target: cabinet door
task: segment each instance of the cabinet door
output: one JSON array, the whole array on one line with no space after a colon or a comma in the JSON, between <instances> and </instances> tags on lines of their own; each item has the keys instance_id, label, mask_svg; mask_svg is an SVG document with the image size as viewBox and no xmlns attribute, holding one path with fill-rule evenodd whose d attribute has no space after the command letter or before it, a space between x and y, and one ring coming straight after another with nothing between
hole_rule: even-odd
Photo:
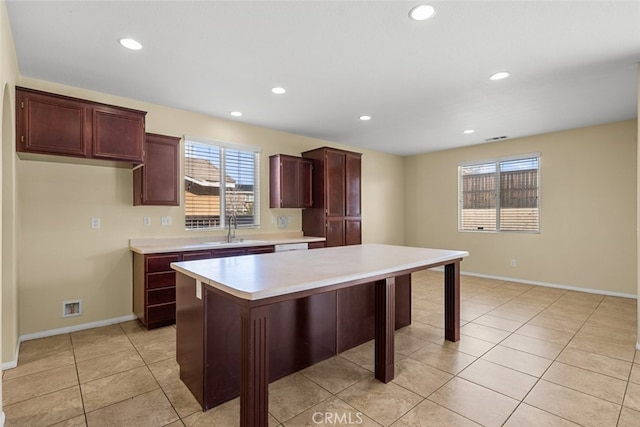
<instances>
[{"instance_id":1,"label":"cabinet door","mask_svg":"<svg viewBox=\"0 0 640 427\"><path fill-rule=\"evenodd\" d=\"M179 138L153 134L147 134L145 144L145 164L134 171L133 181L134 185L134 205L154 205L179 206L179 187L178 183L179 163Z\"/></svg>"},{"instance_id":2,"label":"cabinet door","mask_svg":"<svg viewBox=\"0 0 640 427\"><path fill-rule=\"evenodd\" d=\"M326 247L343 246L345 243L345 222L342 218L336 219L327 218L326 225Z\"/></svg>"},{"instance_id":3,"label":"cabinet door","mask_svg":"<svg viewBox=\"0 0 640 427\"><path fill-rule=\"evenodd\" d=\"M294 158L286 156L280 156L280 208L293 208L298 207L298 197L299 193L298 184L298 168L299 162Z\"/></svg>"},{"instance_id":4,"label":"cabinet door","mask_svg":"<svg viewBox=\"0 0 640 427\"><path fill-rule=\"evenodd\" d=\"M37 153L81 157L87 157L89 152L91 134L87 125L91 121L90 113L84 104L75 100L41 93L37 93L16 89L17 151Z\"/></svg>"},{"instance_id":5,"label":"cabinet door","mask_svg":"<svg viewBox=\"0 0 640 427\"><path fill-rule=\"evenodd\" d=\"M361 158L360 154L352 153L347 153L346 156L345 181L346 191L345 190L346 204L346 216L361 216Z\"/></svg>"},{"instance_id":6,"label":"cabinet door","mask_svg":"<svg viewBox=\"0 0 640 427\"><path fill-rule=\"evenodd\" d=\"M143 146L145 138L145 113L103 105L95 105L93 109L93 157L97 158L122 161L128 161L139 163L143 163Z\"/></svg>"},{"instance_id":7,"label":"cabinet door","mask_svg":"<svg viewBox=\"0 0 640 427\"><path fill-rule=\"evenodd\" d=\"M345 156L343 152L331 150L327 150L325 159L326 177L326 216L345 216Z\"/></svg>"},{"instance_id":8,"label":"cabinet door","mask_svg":"<svg viewBox=\"0 0 640 427\"><path fill-rule=\"evenodd\" d=\"M298 180L298 207L303 208L310 208L313 204L312 195L313 191L312 186L312 181L313 163L308 160L300 159L298 162L297 174Z\"/></svg>"},{"instance_id":9,"label":"cabinet door","mask_svg":"<svg viewBox=\"0 0 640 427\"><path fill-rule=\"evenodd\" d=\"M311 207L312 203L312 161L298 157L279 154L270 157L270 208L302 208Z\"/></svg>"},{"instance_id":10,"label":"cabinet door","mask_svg":"<svg viewBox=\"0 0 640 427\"><path fill-rule=\"evenodd\" d=\"M345 222L345 245L354 245L361 244L361 220L347 219Z\"/></svg>"}]
</instances>

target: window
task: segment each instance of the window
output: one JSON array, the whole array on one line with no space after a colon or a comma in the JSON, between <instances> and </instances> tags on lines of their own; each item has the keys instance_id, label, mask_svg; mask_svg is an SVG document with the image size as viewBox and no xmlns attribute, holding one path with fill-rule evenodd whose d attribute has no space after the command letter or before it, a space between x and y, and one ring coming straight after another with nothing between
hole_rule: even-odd
<instances>
[{"instance_id":1,"label":"window","mask_svg":"<svg viewBox=\"0 0 640 427\"><path fill-rule=\"evenodd\" d=\"M539 232L539 154L525 157L504 159L493 161L460 164L458 168L459 182L459 231L514 231Z\"/></svg>"},{"instance_id":2,"label":"window","mask_svg":"<svg viewBox=\"0 0 640 427\"><path fill-rule=\"evenodd\" d=\"M215 141L208 141L185 136L185 171L184 175L185 195L185 224L187 230L220 229L228 225L232 217L236 217L237 227L254 227L259 226L260 201L259 182L260 149Z\"/></svg>"}]
</instances>

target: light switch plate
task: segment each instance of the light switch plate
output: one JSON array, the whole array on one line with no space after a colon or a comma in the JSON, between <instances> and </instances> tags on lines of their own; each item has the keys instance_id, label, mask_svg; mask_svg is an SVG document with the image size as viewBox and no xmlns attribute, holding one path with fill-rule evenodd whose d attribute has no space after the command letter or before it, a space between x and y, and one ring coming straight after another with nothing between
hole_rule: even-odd
<instances>
[{"instance_id":1,"label":"light switch plate","mask_svg":"<svg viewBox=\"0 0 640 427\"><path fill-rule=\"evenodd\" d=\"M147 216L143 217L143 224L146 226L150 226L151 224L151 217Z\"/></svg>"},{"instance_id":2,"label":"light switch plate","mask_svg":"<svg viewBox=\"0 0 640 427\"><path fill-rule=\"evenodd\" d=\"M161 219L161 223L163 226L170 225L171 223L171 217L169 216L163 216Z\"/></svg>"}]
</instances>

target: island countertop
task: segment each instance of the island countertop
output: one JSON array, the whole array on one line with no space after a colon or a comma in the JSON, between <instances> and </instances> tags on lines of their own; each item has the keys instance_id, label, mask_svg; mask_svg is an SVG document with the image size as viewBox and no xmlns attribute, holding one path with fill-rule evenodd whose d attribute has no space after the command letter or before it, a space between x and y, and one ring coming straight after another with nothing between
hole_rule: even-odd
<instances>
[{"instance_id":1,"label":"island countertop","mask_svg":"<svg viewBox=\"0 0 640 427\"><path fill-rule=\"evenodd\" d=\"M310 251L297 251L171 263L171 267L177 271L236 297L247 300L256 300L326 287L337 284L355 281L376 276L383 276L403 270L409 271L427 266L435 266L468 256L466 251L434 249L374 244L357 245L327 248Z\"/></svg>"}]
</instances>

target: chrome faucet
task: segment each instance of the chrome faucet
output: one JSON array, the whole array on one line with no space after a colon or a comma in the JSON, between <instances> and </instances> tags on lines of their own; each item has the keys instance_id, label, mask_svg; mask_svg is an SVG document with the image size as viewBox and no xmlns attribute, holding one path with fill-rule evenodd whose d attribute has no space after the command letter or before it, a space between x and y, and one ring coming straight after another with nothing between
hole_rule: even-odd
<instances>
[{"instance_id":1,"label":"chrome faucet","mask_svg":"<svg viewBox=\"0 0 640 427\"><path fill-rule=\"evenodd\" d=\"M228 227L227 242L230 243L234 242L236 238L237 220L237 215L233 214L229 216ZM232 229L232 222L233 224L233 232Z\"/></svg>"}]
</instances>

